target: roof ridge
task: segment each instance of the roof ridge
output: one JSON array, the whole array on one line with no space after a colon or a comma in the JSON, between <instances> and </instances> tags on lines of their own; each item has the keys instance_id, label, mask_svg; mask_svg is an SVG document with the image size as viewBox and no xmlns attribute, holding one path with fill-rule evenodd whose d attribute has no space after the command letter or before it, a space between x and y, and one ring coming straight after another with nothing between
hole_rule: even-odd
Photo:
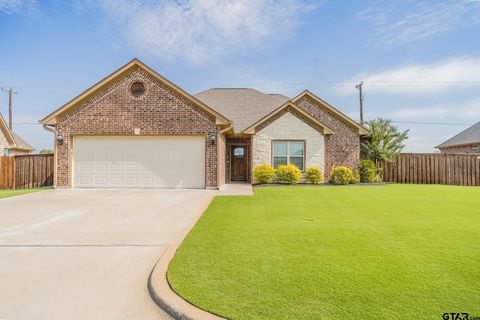
<instances>
[{"instance_id":1,"label":"roof ridge","mask_svg":"<svg viewBox=\"0 0 480 320\"><path fill-rule=\"evenodd\" d=\"M480 139L476 140L471 140L471 137L464 137L464 135L466 135L472 131L476 132L476 130L480 130L480 121L479 121L474 124L456 134L435 147L436 148L449 147L466 144L473 143L480 141ZM465 140L463 141L455 141L459 138L463 138Z\"/></svg>"}]
</instances>

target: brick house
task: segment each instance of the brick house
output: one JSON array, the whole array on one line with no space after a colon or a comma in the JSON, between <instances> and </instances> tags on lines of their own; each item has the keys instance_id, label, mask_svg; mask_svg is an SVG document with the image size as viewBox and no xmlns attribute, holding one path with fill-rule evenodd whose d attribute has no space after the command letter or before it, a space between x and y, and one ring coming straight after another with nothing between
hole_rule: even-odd
<instances>
[{"instance_id":1,"label":"brick house","mask_svg":"<svg viewBox=\"0 0 480 320\"><path fill-rule=\"evenodd\" d=\"M480 121L472 126L461 132L437 146L436 147L443 153L447 154L470 153L480 153Z\"/></svg>"},{"instance_id":2,"label":"brick house","mask_svg":"<svg viewBox=\"0 0 480 320\"><path fill-rule=\"evenodd\" d=\"M13 131L7 124L4 119L0 113L0 156L8 156L21 155L28 154L34 151L35 149Z\"/></svg>"},{"instance_id":3,"label":"brick house","mask_svg":"<svg viewBox=\"0 0 480 320\"><path fill-rule=\"evenodd\" d=\"M293 98L277 94L266 94L253 89L210 89L192 96L135 58L130 62L40 121L45 128L55 133L55 187L205 188L218 188L231 181L252 181L252 168L265 162L276 166L287 163L293 163L303 170L311 166L320 166L328 179L330 169L333 164L357 167L360 156L360 138L369 134L366 129L309 91L305 91Z\"/></svg>"}]
</instances>

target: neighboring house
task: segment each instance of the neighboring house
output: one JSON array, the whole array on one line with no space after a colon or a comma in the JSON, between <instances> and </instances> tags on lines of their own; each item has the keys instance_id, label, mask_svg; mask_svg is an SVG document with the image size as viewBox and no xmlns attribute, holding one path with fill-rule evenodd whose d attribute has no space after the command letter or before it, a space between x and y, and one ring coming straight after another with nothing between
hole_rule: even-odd
<instances>
[{"instance_id":1,"label":"neighboring house","mask_svg":"<svg viewBox=\"0 0 480 320\"><path fill-rule=\"evenodd\" d=\"M463 131L439 145L435 147L439 149L443 153L450 153L448 154L457 153L480 153L480 121L472 126Z\"/></svg>"},{"instance_id":2,"label":"neighboring house","mask_svg":"<svg viewBox=\"0 0 480 320\"><path fill-rule=\"evenodd\" d=\"M9 128L4 119L0 113L0 156L6 156L21 155L28 154L36 150Z\"/></svg>"},{"instance_id":3,"label":"neighboring house","mask_svg":"<svg viewBox=\"0 0 480 320\"><path fill-rule=\"evenodd\" d=\"M328 177L332 164L357 167L360 156L360 138L369 131L307 90L292 99L278 94L267 94L251 89L211 89L192 96L135 58L124 66L60 108L41 120L45 128L55 132L55 150L56 164L55 187L201 188L217 188L230 181L251 181L252 168L264 162L274 165L293 163L303 169L313 166L320 166Z\"/></svg>"}]
</instances>

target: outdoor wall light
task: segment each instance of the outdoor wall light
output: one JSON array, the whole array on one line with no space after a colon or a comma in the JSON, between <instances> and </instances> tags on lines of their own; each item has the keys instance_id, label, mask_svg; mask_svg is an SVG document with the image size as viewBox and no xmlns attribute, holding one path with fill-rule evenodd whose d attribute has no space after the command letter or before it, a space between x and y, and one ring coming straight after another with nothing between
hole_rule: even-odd
<instances>
[{"instance_id":1,"label":"outdoor wall light","mask_svg":"<svg viewBox=\"0 0 480 320\"><path fill-rule=\"evenodd\" d=\"M64 139L62 133L59 131L57 134L57 141L58 145L63 145Z\"/></svg>"},{"instance_id":2,"label":"outdoor wall light","mask_svg":"<svg viewBox=\"0 0 480 320\"><path fill-rule=\"evenodd\" d=\"M210 139L211 145L215 145L216 141L216 133L214 132L212 132L209 137Z\"/></svg>"}]
</instances>

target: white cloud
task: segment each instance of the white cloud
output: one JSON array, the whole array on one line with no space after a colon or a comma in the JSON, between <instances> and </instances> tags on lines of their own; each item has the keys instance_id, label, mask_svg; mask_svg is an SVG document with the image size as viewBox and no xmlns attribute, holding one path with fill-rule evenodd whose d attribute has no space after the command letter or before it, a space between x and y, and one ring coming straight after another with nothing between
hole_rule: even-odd
<instances>
[{"instance_id":1,"label":"white cloud","mask_svg":"<svg viewBox=\"0 0 480 320\"><path fill-rule=\"evenodd\" d=\"M370 93L409 94L436 93L456 88L461 88L478 87L480 84L480 58L463 57L441 61L437 63L423 64L414 64L399 67L374 73L366 73L357 75L331 88L336 94L352 94L357 92L353 85L361 80L365 82L364 89Z\"/></svg>"},{"instance_id":2,"label":"white cloud","mask_svg":"<svg viewBox=\"0 0 480 320\"><path fill-rule=\"evenodd\" d=\"M301 0L188 0L180 1L174 0L134 2L125 0L101 0L100 3L107 16L115 20L120 26L127 40L136 48L154 56L168 59L177 58L182 58L192 62L198 62L214 59L237 50L248 50L261 46L269 46L288 37L298 27L301 15L315 8L306 4Z\"/></svg>"},{"instance_id":3,"label":"white cloud","mask_svg":"<svg viewBox=\"0 0 480 320\"><path fill-rule=\"evenodd\" d=\"M480 2L473 0L427 1L410 1L381 2L373 5L360 12L357 17L361 20L371 24L373 29L375 30L370 40L370 44L386 47L392 47L428 38L432 36L458 28L480 24Z\"/></svg>"},{"instance_id":4,"label":"white cloud","mask_svg":"<svg viewBox=\"0 0 480 320\"><path fill-rule=\"evenodd\" d=\"M235 68L225 69L225 73L228 75L229 81L225 80L228 86L237 87L245 87L252 88L267 93L274 93L286 95L292 97L299 93L304 89L302 84L298 84L291 79L283 79L280 81L265 74L261 74L255 70L253 70L249 67L238 68L234 67Z\"/></svg>"},{"instance_id":5,"label":"white cloud","mask_svg":"<svg viewBox=\"0 0 480 320\"><path fill-rule=\"evenodd\" d=\"M37 12L38 8L38 4L36 0L0 0L0 14L21 14L25 15L31 14Z\"/></svg>"},{"instance_id":6,"label":"white cloud","mask_svg":"<svg viewBox=\"0 0 480 320\"><path fill-rule=\"evenodd\" d=\"M480 119L480 97L466 102L460 102L455 105L445 105L426 107L415 107L417 108L410 107L404 108L394 111L389 114L389 117L398 120L411 120L420 121L426 119L430 121L435 121L440 120L450 122L458 122L457 119L464 119L463 123L468 123L472 121L471 119Z\"/></svg>"}]
</instances>

